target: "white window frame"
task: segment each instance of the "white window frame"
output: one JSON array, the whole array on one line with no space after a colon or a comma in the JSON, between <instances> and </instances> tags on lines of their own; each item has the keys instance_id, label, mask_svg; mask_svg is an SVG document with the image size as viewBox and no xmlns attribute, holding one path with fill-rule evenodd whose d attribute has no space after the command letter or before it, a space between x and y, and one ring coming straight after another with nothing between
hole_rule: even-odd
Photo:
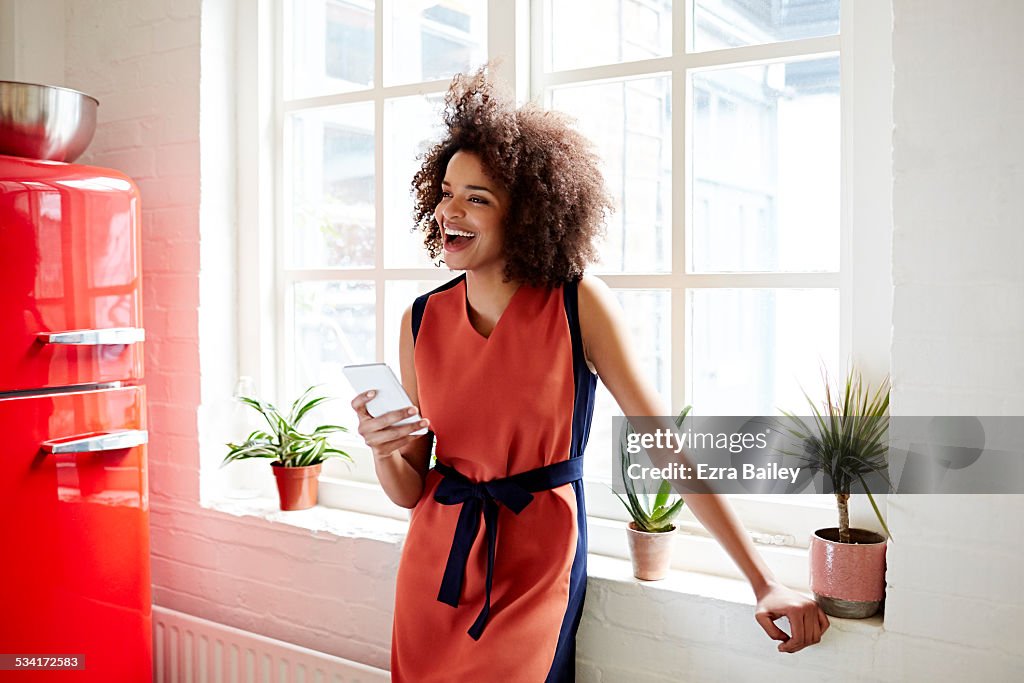
<instances>
[{"instance_id":1,"label":"white window frame","mask_svg":"<svg viewBox=\"0 0 1024 683\"><path fill-rule=\"evenodd\" d=\"M647 60L545 73L543 0L531 0L532 34L543 38L531 44L531 94L537 98L547 87L648 75L671 74L673 102L672 249L670 273L654 275L612 274L600 276L613 290L654 289L670 291L672 314L670 376L687 378L672 384L671 406L692 404L686 346L686 295L690 288L837 288L840 296L840 359L852 358L871 378L888 374L891 309L891 277L888 271L891 213L887 208L891 173L886 159L854 156L853 132L858 129L866 139L889 141L891 104L887 89L878 87L892 63L877 49L890 41L887 3L872 0L867 3L841 2L840 35L700 52L686 52L693 2L674 3L672 56ZM687 70L763 63L808 56L840 56L841 174L840 203L840 264L838 273L780 273L698 274L686 272L686 251L693 233L683 228L691 213L689 182L693 163L686 133L691 124L691 84ZM771 546L762 550L776 574L788 585L803 587L806 582L806 546L813 530L837 524L837 514L832 497L729 495L730 500L755 542ZM621 525L627 518L624 509L601 482L586 481L591 550L616 556L626 552ZM739 572L688 510L684 507L674 566L739 578ZM881 530L864 496L854 496L852 516L857 525ZM856 203L855 197L876 197L875 201ZM886 145L871 152L888 154ZM886 497L879 496L884 515Z\"/></svg>"},{"instance_id":2,"label":"white window frame","mask_svg":"<svg viewBox=\"0 0 1024 683\"><path fill-rule=\"evenodd\" d=\"M488 53L502 56L500 75L513 86L519 103L538 96L547 85L656 72L672 73L673 116L689 117L687 68L770 61L811 53L840 55L841 163L840 273L773 273L730 275L685 273L683 224L690 212L687 174L690 168L685 134L677 128L673 135L673 198L684 197L685 203L674 201L672 271L666 274L601 276L615 289L669 289L675 302L691 287L787 287L838 287L840 292L840 359L852 358L871 378L888 374L891 318L891 161L891 91L878 83L891 77L891 12L884 0L841 3L841 35L688 54L685 49L692 2L675 3L672 57L544 74L540 39L532 44L529 35L541 36L543 0L488 0ZM283 0L259 0L239 6L238 171L239 206L239 375L254 376L263 395L274 396L292 367L285 333L291 317L288 292L295 279L285 270L277 232L284 221L281 175L283 114L290 107L282 101ZM834 503L789 496L731 496L740 519L762 545L762 553L781 580L795 587L806 587L806 545L810 530L835 524ZM353 440L345 445L358 461L348 476L337 476L338 469L327 469L321 479L320 504L405 520L409 512L392 504L377 484L369 451ZM591 552L626 557L625 512L601 482L586 481ZM448 271L421 269L383 269L382 136L376 135L377 226L375 268L349 271L322 270L306 274L302 279L372 279L381 292L387 279L448 280ZM675 555L677 568L738 577L738 570L687 511ZM443 92L448 82L381 87L386 44L384 0L375 0L375 130L382 131L384 98L427 92ZM684 367L686 359L683 316L672 316L672 367ZM367 100L365 92L315 98L322 105ZM377 306L376 358L384 358L384 309ZM873 515L865 502L854 501L853 520L871 527ZM672 405L686 405L686 381L672 383Z\"/></svg>"}]
</instances>

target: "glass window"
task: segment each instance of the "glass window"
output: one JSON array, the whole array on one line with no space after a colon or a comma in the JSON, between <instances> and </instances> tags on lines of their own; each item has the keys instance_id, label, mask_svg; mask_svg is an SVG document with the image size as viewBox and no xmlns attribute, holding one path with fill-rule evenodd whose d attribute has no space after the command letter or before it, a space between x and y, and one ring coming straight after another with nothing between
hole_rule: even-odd
<instances>
[{"instance_id":1,"label":"glass window","mask_svg":"<svg viewBox=\"0 0 1024 683\"><path fill-rule=\"evenodd\" d=\"M670 55L671 51L672 19L672 0L545 0L545 29L546 67L549 72L641 60Z\"/></svg>"},{"instance_id":2,"label":"glass window","mask_svg":"<svg viewBox=\"0 0 1024 683\"><path fill-rule=\"evenodd\" d=\"M326 95L373 87L374 28L375 18L373 0L286 0L284 7L284 48L285 68L284 90L286 98L302 98Z\"/></svg>"},{"instance_id":3,"label":"glass window","mask_svg":"<svg viewBox=\"0 0 1024 683\"><path fill-rule=\"evenodd\" d=\"M578 129L596 144L608 190L616 204L594 272L612 287L625 313L638 364L668 411L692 404L697 414L768 415L803 406L802 388L817 388L822 364L834 372L839 366L847 273L841 273L840 176L840 49L838 0L536 0L530 5L541 13L528 39L537 67L530 74L503 67L530 85L528 97L572 116ZM487 9L507 4L445 0L283 0L283 67L276 125L281 143L276 258L279 386L284 397L316 383L338 398L352 394L340 371L348 363L387 361L397 373L401 314L416 297L454 276L430 262L412 218L411 182L423 154L442 133L442 102L451 75L472 70L504 48L488 44L488 35L509 43L512 26L496 26ZM585 467L588 491L611 479L611 417L619 411L608 391L600 384ZM324 472L374 482L372 463L363 459L351 472L333 462ZM608 505L587 493L590 513L619 520L624 514L614 499ZM354 425L347 401L335 401L322 418ZM685 53L673 53L673 31L686 27ZM759 48L787 40L787 47Z\"/></svg>"},{"instance_id":4,"label":"glass window","mask_svg":"<svg viewBox=\"0 0 1024 683\"><path fill-rule=\"evenodd\" d=\"M443 96L452 75L476 68L487 59L487 4L448 0L430 3L408 0L283 0L284 62L279 128L281 136L280 193L281 216L276 242L284 253L276 279L286 293L277 299L284 332L278 355L280 396L295 396L310 384L322 384L326 393L342 398L352 393L340 370L344 365L387 360L398 373L398 330L402 312L416 296L453 276L449 271L434 268L412 219L411 183L421 156L441 134ZM319 419L354 427L355 418L346 401L334 401L318 409ZM383 11L384 36L377 35L377 11ZM383 46L383 64L376 64L377 45ZM374 82L378 68L383 72L382 82ZM331 463L328 471L344 474ZM356 472L373 472L360 465Z\"/></svg>"},{"instance_id":5,"label":"glass window","mask_svg":"<svg viewBox=\"0 0 1024 683\"><path fill-rule=\"evenodd\" d=\"M301 268L340 267L372 267L374 263L375 231L375 179L373 103L358 103L348 105L296 111L287 116L285 124L285 185L291 191L285 196L286 240L290 245L290 265Z\"/></svg>"},{"instance_id":6,"label":"glass window","mask_svg":"<svg viewBox=\"0 0 1024 683\"><path fill-rule=\"evenodd\" d=\"M580 131L596 145L602 162L602 172L617 209L607 225L608 238L601 246L601 262L594 271L609 273L667 271L671 266L671 216L672 146L671 77L661 76L550 88L550 107L575 116Z\"/></svg>"},{"instance_id":7,"label":"glass window","mask_svg":"<svg viewBox=\"0 0 1024 683\"><path fill-rule=\"evenodd\" d=\"M839 263L839 196L840 180L839 59L831 58L699 71L692 75L693 105L691 194L694 210L689 268L694 272L837 271Z\"/></svg>"},{"instance_id":8,"label":"glass window","mask_svg":"<svg viewBox=\"0 0 1024 683\"><path fill-rule=\"evenodd\" d=\"M778 415L781 408L799 413L804 403L801 386L813 391L820 383L820 367L838 368L839 336L839 297L836 289L723 289L690 289L688 312L688 365L690 369L688 394L701 415Z\"/></svg>"},{"instance_id":9,"label":"glass window","mask_svg":"<svg viewBox=\"0 0 1024 683\"><path fill-rule=\"evenodd\" d=\"M292 288L293 324L291 335L294 369L287 383L286 397L296 397L309 385L326 385L332 395L341 396L338 389L349 386L342 373L344 365L375 362L376 356L375 284L370 281L304 281L295 283ZM330 417L330 422L355 427L356 417L345 401L337 401L320 409L320 418Z\"/></svg>"},{"instance_id":10,"label":"glass window","mask_svg":"<svg viewBox=\"0 0 1024 683\"><path fill-rule=\"evenodd\" d=\"M542 71L531 81L551 107L575 116L579 129L597 144L608 188L617 204L596 271L614 288L626 314L641 366L668 410L675 412L690 404L697 415L776 415L782 409L799 411L805 402L802 389L817 396L822 365L834 373L841 361L840 230L840 94L839 41L824 51L821 43L793 43L785 58L757 48L772 43L837 35L839 3L810 0L691 0L673 5L689 14L672 19L673 3L651 2L546 0L543 18ZM599 385L586 470L588 492L611 480L611 418L619 412L608 391ZM598 493L589 513L623 520L621 504ZM672 54L672 24L689 29L687 54ZM693 51L721 50L719 55L695 59ZM648 69L630 62L661 57ZM587 15L587 30L579 31L579 16ZM765 509L756 505L747 501L739 510ZM723 49L748 46L743 52Z\"/></svg>"},{"instance_id":11,"label":"glass window","mask_svg":"<svg viewBox=\"0 0 1024 683\"><path fill-rule=\"evenodd\" d=\"M839 33L840 0L692 0L693 15L691 36L695 51L704 51L749 45L754 45L833 35Z\"/></svg>"},{"instance_id":12,"label":"glass window","mask_svg":"<svg viewBox=\"0 0 1024 683\"><path fill-rule=\"evenodd\" d=\"M389 0L390 30L384 56L385 85L392 85L450 79L454 74L473 69L487 59L487 3L458 0L448 0L444 2L424 2L420 0Z\"/></svg>"},{"instance_id":13,"label":"glass window","mask_svg":"<svg viewBox=\"0 0 1024 683\"><path fill-rule=\"evenodd\" d=\"M384 102L384 128L391 133L384 138L384 203L385 243L384 262L386 267L405 268L430 268L432 264L424 247L422 237L411 218L413 209L412 180L420 165L420 158L443 133L441 114L443 106L443 93L390 98Z\"/></svg>"},{"instance_id":14,"label":"glass window","mask_svg":"<svg viewBox=\"0 0 1024 683\"><path fill-rule=\"evenodd\" d=\"M644 374L644 378L654 387L667 409L676 409L671 403L671 298L669 290L648 290L632 289L628 290L615 290L616 297L625 314L625 320L635 346L631 350ZM595 403L595 416L593 421L584 463L586 477L594 479L612 481L612 460L609 455L612 438L612 415L623 416L609 391L599 381Z\"/></svg>"}]
</instances>

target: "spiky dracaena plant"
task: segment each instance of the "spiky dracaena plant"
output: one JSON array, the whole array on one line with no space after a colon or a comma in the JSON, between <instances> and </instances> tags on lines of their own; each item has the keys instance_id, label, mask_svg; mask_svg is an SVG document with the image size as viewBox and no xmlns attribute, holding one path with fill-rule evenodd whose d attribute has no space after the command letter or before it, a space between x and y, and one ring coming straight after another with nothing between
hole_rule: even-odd
<instances>
[{"instance_id":1,"label":"spiky dracaena plant","mask_svg":"<svg viewBox=\"0 0 1024 683\"><path fill-rule=\"evenodd\" d=\"M307 434L298 430L299 422L313 409L331 398L324 396L315 397L311 396L316 386L310 386L292 405L286 417L271 403L248 397L238 397L238 400L260 413L270 426L270 432L259 430L253 431L242 444L228 443L229 451L221 466L232 461L251 458L272 458L283 467L298 467L318 464L331 457L338 457L351 462L351 457L345 452L330 445L327 438L330 434L347 431L344 427L336 425L320 425Z\"/></svg>"},{"instance_id":2,"label":"spiky dracaena plant","mask_svg":"<svg viewBox=\"0 0 1024 683\"><path fill-rule=\"evenodd\" d=\"M891 534L864 479L865 475L880 474L887 482L888 415L890 384L887 376L874 391L865 383L860 373L851 367L840 395L835 395L832 380L823 368L822 375L825 386L825 399L820 406L804 391L804 395L812 412L812 424L805 423L802 419L786 411L781 411L793 421L787 431L804 445L801 453L786 453L802 458L807 467L820 471L831 480L839 514L839 539L841 543L850 543L848 502L852 485L858 481L864 490L881 525L891 539Z\"/></svg>"},{"instance_id":3,"label":"spiky dracaena plant","mask_svg":"<svg viewBox=\"0 0 1024 683\"><path fill-rule=\"evenodd\" d=\"M651 502L652 494L645 491L638 492L634 480L628 476L628 469L632 462L632 457L627 448L629 435L635 433L628 421L619 442L619 457L625 497L620 494L616 495L626 508L637 527L641 531L655 533L668 532L674 529L673 521L684 505L682 497L672 494L669 480L663 479L656 494L653 494L653 504ZM680 427L691 407L687 405L675 420L676 427Z\"/></svg>"}]
</instances>

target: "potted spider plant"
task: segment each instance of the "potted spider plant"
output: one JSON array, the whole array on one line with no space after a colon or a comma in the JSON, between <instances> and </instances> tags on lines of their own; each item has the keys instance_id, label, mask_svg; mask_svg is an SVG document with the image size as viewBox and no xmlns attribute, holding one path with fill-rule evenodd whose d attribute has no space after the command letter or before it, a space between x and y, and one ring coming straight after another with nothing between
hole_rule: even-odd
<instances>
[{"instance_id":1,"label":"potted spider plant","mask_svg":"<svg viewBox=\"0 0 1024 683\"><path fill-rule=\"evenodd\" d=\"M885 556L887 540L891 535L865 479L875 475L880 476L888 483L887 468L890 384L887 377L874 390L865 382L859 372L850 368L843 387L834 389L827 372L822 372L825 385L825 400L820 406L804 392L811 412L809 423L783 410L792 421L787 430L804 445L801 453L787 453L800 457L809 469L822 472L836 496L839 526L816 530L810 541L810 586L817 602L828 615L847 618L867 618L877 612L884 598L885 586ZM866 494L886 536L869 530L850 527L848 505L852 488L858 485Z\"/></svg>"},{"instance_id":2,"label":"potted spider plant","mask_svg":"<svg viewBox=\"0 0 1024 683\"><path fill-rule=\"evenodd\" d=\"M351 462L351 457L345 452L330 445L328 435L348 430L338 425L321 425L309 432L300 431L299 426L304 417L314 408L331 399L326 396L313 396L316 386L311 386L293 404L285 416L273 404L253 397L239 396L238 400L256 410L268 423L270 431L255 430L241 443L227 443L229 450L222 464L250 458L269 458L275 476L282 511L312 508L317 502L319 476L322 462L330 457L338 457Z\"/></svg>"},{"instance_id":3,"label":"potted spider plant","mask_svg":"<svg viewBox=\"0 0 1024 683\"><path fill-rule=\"evenodd\" d=\"M619 458L625 496L616 494L627 510L632 520L627 527L628 540L635 578L643 580L657 580L665 578L669 570L676 527L673 522L685 503L682 497L672 493L669 480L663 479L656 493L652 495L644 489L638 492L636 482L627 474L633 458L627 447L629 435L635 433L628 421L619 444ZM678 428L690 410L688 405L674 421Z\"/></svg>"}]
</instances>

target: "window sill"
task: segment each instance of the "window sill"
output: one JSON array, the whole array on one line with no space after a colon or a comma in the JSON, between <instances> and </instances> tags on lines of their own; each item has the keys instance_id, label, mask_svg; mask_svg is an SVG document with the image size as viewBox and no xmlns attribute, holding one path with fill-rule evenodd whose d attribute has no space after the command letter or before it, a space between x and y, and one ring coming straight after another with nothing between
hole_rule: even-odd
<instances>
[{"instance_id":1,"label":"window sill","mask_svg":"<svg viewBox=\"0 0 1024 683\"><path fill-rule=\"evenodd\" d=\"M588 582L607 582L620 591L626 587L637 588L654 602L664 602L665 597L714 604L724 607L730 605L738 605L751 608L751 614L756 601L748 582L736 579L678 569L672 569L666 578L658 581L644 581L634 578L631 561L592 553L588 557ZM867 619L843 619L829 616L831 629L841 632L874 636L883 630L883 616L877 615Z\"/></svg>"},{"instance_id":2,"label":"window sill","mask_svg":"<svg viewBox=\"0 0 1024 683\"><path fill-rule=\"evenodd\" d=\"M637 590L658 602L673 598L715 605L722 608L741 605L752 608L756 602L748 584L744 580L673 568L665 579L655 582L638 580L633 575L630 560L590 552L588 556L588 581L608 584L612 590ZM407 521L318 505L311 509L299 511L280 511L277 498L262 497L242 499L221 497L209 501L203 506L229 515L257 518L308 530L316 534L325 533L344 538L357 538L392 544L398 549L403 543L408 527ZM882 616L876 616L868 619L854 620L831 617L832 630L837 632L875 636L883 630Z\"/></svg>"},{"instance_id":3,"label":"window sill","mask_svg":"<svg viewBox=\"0 0 1024 683\"><path fill-rule=\"evenodd\" d=\"M241 499L225 497L214 498L204 502L204 507L237 517L256 517L272 523L279 523L319 533L326 533L343 538L359 538L388 543L400 546L406 536L408 522L390 518L320 505L306 510L292 511L281 511L278 498L260 497Z\"/></svg>"}]
</instances>

